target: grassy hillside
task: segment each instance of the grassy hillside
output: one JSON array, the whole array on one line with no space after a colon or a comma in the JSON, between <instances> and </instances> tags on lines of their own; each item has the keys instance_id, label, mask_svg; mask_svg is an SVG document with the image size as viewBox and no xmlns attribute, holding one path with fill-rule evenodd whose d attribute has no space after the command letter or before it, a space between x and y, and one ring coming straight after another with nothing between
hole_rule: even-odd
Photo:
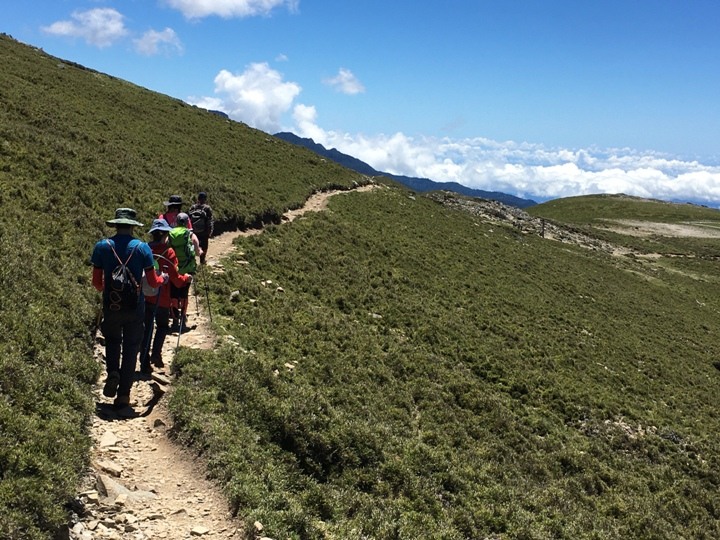
<instances>
[{"instance_id":1,"label":"grassy hillside","mask_svg":"<svg viewBox=\"0 0 720 540\"><path fill-rule=\"evenodd\" d=\"M91 355L92 335L99 299L90 285L89 257L94 242L111 231L104 224L119 206L133 206L147 225L169 195L177 193L190 200L200 189L208 191L220 221L218 229L277 221L285 209L298 207L315 190L351 185L362 178L331 163L325 163L310 152L285 143L259 131L114 78L53 57L0 34L0 287L0 538L41 538L67 518L63 506L72 494L88 455L87 420L93 409L90 387L99 370Z\"/></svg>"},{"instance_id":2,"label":"grassy hillside","mask_svg":"<svg viewBox=\"0 0 720 540\"><path fill-rule=\"evenodd\" d=\"M178 383L170 404L179 426L177 436L202 451L240 516L263 522L268 537L313 539L720 538L720 459L716 328L720 306L720 284L713 259L716 241L627 236L606 228L597 218L657 221L718 221L717 213L691 206L615 207L612 197L562 201L533 208L533 213L644 250L673 257L620 257L519 233L517 229L454 210L396 187L333 197L327 210L242 240L238 252L208 284L218 332L229 335L216 351L180 350ZM276 221L285 209L296 207L314 190L362 182L362 178L263 133L0 37L0 284L0 538L48 538L66 516L65 507L88 457L87 421L93 410L90 388L99 368L91 357L91 332L99 300L90 287L87 262L93 243L108 231L104 224L116 206L134 206L147 223L170 194L207 190L224 227Z\"/></svg>"},{"instance_id":3,"label":"grassy hillside","mask_svg":"<svg viewBox=\"0 0 720 540\"><path fill-rule=\"evenodd\" d=\"M220 327L234 336L220 350L199 354L185 350L177 364L181 376L171 406L182 428L182 438L202 448L240 515L261 521L274 538L598 538L717 538L720 534L720 449L716 400L720 375L713 365L720 351L716 340L720 285L714 268L699 260L684 272L626 257L617 257L516 232L514 228L484 221L394 188L333 198L329 210L240 241L240 252L215 281L213 298Z\"/></svg>"}]
</instances>

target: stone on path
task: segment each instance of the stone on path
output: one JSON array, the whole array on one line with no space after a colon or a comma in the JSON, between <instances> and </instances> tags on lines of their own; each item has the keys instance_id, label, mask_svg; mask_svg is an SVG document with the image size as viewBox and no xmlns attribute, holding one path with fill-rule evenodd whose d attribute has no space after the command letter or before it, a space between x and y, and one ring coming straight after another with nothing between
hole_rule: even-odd
<instances>
[{"instance_id":1,"label":"stone on path","mask_svg":"<svg viewBox=\"0 0 720 540\"><path fill-rule=\"evenodd\" d=\"M151 492L142 490L132 491L120 483L110 477L102 474L97 477L98 491L106 497L106 500L114 502L117 500L120 495L125 495L127 499L136 500L154 499L158 496Z\"/></svg>"},{"instance_id":2,"label":"stone on path","mask_svg":"<svg viewBox=\"0 0 720 540\"><path fill-rule=\"evenodd\" d=\"M122 467L111 461L101 461L97 463L97 464L100 469L107 473L111 474L112 476L119 477L121 476L123 469Z\"/></svg>"},{"instance_id":3,"label":"stone on path","mask_svg":"<svg viewBox=\"0 0 720 540\"><path fill-rule=\"evenodd\" d=\"M109 447L116 446L120 440L118 438L112 431L106 430L103 435L100 442L100 447L104 448Z\"/></svg>"},{"instance_id":4,"label":"stone on path","mask_svg":"<svg viewBox=\"0 0 720 540\"><path fill-rule=\"evenodd\" d=\"M191 535L196 536L203 536L209 533L210 531L211 530L206 527L202 526L194 526L191 531Z\"/></svg>"},{"instance_id":5,"label":"stone on path","mask_svg":"<svg viewBox=\"0 0 720 540\"><path fill-rule=\"evenodd\" d=\"M163 385L170 385L171 383L170 379L167 377L158 373L154 372L152 374L152 379Z\"/></svg>"}]
</instances>

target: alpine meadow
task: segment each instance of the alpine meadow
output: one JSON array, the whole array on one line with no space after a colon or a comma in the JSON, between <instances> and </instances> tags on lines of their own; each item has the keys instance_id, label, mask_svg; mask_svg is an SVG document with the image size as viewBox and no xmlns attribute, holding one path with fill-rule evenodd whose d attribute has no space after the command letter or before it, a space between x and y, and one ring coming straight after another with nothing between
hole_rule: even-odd
<instances>
[{"instance_id":1,"label":"alpine meadow","mask_svg":"<svg viewBox=\"0 0 720 540\"><path fill-rule=\"evenodd\" d=\"M101 300L91 285L90 253L116 207L133 207L148 225L170 193L211 192L217 232L263 227L263 233L236 239L237 248L207 280L219 347L205 351L179 348L168 406L175 421L171 438L200 455L235 511L246 523L263 522L263 536L275 539L720 539L720 417L716 403L720 380L717 326L720 317L719 210L616 195L571 197L512 212L453 193L417 194L386 178L368 178L241 123L52 56L2 35L0 39L0 402L0 538L52 539L67 521L72 500L90 459L88 425L96 410L92 390L103 367L92 357ZM282 213L300 207L312 193L345 189L323 210L283 224Z\"/></svg>"}]
</instances>

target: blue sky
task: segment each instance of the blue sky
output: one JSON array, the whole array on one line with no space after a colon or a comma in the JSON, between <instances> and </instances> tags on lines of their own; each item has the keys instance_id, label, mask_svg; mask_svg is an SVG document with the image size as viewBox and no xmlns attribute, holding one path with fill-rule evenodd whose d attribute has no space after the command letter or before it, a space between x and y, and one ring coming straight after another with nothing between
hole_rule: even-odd
<instances>
[{"instance_id":1,"label":"blue sky","mask_svg":"<svg viewBox=\"0 0 720 540\"><path fill-rule=\"evenodd\" d=\"M501 191L538 200L591 193L619 193L720 205L720 4L715 0L365 0L361 2L290 0L5 0L1 31L49 53L200 106L226 111L231 117L268 132L291 131L364 160L379 170Z\"/></svg>"}]
</instances>

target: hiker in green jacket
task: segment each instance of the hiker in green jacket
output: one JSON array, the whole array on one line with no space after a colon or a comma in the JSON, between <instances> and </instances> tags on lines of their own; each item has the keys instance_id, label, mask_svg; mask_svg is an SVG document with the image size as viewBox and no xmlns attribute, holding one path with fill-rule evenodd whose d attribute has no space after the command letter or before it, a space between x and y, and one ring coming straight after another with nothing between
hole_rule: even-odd
<instances>
[{"instance_id":1,"label":"hiker in green jacket","mask_svg":"<svg viewBox=\"0 0 720 540\"><path fill-rule=\"evenodd\" d=\"M200 246L197 236L188 228L190 221L188 214L182 212L177 215L176 226L169 232L169 243L175 252L178 260L178 274L183 275L189 274L194 275L197 269L196 256L202 256L204 252ZM187 325L187 310L190 285L178 287L171 282L171 302L173 318L171 332L183 332L191 330Z\"/></svg>"}]
</instances>

